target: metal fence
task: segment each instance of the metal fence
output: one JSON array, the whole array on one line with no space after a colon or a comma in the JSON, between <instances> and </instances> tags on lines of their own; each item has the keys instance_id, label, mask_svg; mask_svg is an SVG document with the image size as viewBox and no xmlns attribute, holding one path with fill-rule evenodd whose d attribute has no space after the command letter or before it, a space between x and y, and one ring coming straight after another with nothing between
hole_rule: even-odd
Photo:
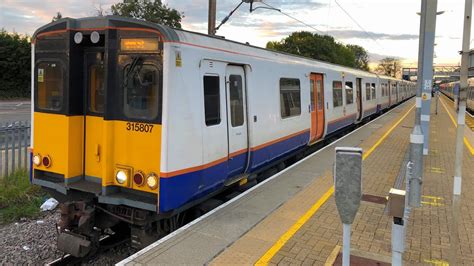
<instances>
[{"instance_id":1,"label":"metal fence","mask_svg":"<svg viewBox=\"0 0 474 266\"><path fill-rule=\"evenodd\" d=\"M0 123L0 177L9 175L18 169L29 169L30 157L28 152L28 148L30 144L31 125L28 121L23 122L21 121L14 122Z\"/></svg>"}]
</instances>

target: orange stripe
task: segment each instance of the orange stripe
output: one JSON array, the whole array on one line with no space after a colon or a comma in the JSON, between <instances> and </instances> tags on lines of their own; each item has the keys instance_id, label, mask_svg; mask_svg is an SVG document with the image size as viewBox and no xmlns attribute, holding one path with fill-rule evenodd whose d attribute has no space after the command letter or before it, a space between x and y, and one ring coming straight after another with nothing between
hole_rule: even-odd
<instances>
[{"instance_id":1,"label":"orange stripe","mask_svg":"<svg viewBox=\"0 0 474 266\"><path fill-rule=\"evenodd\" d=\"M278 139L262 144L251 148L251 151L255 151L271 145L276 143L279 142L286 140L293 137L304 133L310 131L310 129L306 129L299 132L294 133Z\"/></svg>"},{"instance_id":2,"label":"orange stripe","mask_svg":"<svg viewBox=\"0 0 474 266\"><path fill-rule=\"evenodd\" d=\"M162 172L160 173L160 177L164 178L168 178L179 175L201 170L211 167L226 161L228 160L228 156L221 158L210 163L198 166L187 168L180 170L169 172L168 173ZM253 151L266 147L275 143L283 141L290 138L301 134L309 131L309 129L307 129L284 137L283 137L263 144L252 148L250 149ZM243 153L247 152L247 149L244 149L240 150L230 154L229 157L233 157Z\"/></svg>"},{"instance_id":3,"label":"orange stripe","mask_svg":"<svg viewBox=\"0 0 474 266\"><path fill-rule=\"evenodd\" d=\"M171 172L166 173L162 172L160 173L160 177L163 178L167 178L175 176L184 174L201 170L217 165L223 162L227 161L228 157L224 157L224 158L219 159L209 163L202 165L188 168Z\"/></svg>"},{"instance_id":4,"label":"orange stripe","mask_svg":"<svg viewBox=\"0 0 474 266\"><path fill-rule=\"evenodd\" d=\"M252 54L241 53L233 51L217 48L210 47L206 46L199 45L185 42L177 41L165 41L165 42L182 44L191 46L201 48L218 51L223 52L231 53L232 54L248 56L256 58L266 59L270 59L268 58L259 56Z\"/></svg>"},{"instance_id":5,"label":"orange stripe","mask_svg":"<svg viewBox=\"0 0 474 266\"><path fill-rule=\"evenodd\" d=\"M349 117L355 116L357 114L351 114L346 116L333 120L329 121L328 124L334 123L345 119Z\"/></svg>"},{"instance_id":6,"label":"orange stripe","mask_svg":"<svg viewBox=\"0 0 474 266\"><path fill-rule=\"evenodd\" d=\"M241 53L233 51L205 46L189 43L177 41L166 40L160 31L151 29L136 28L126 27L104 27L102 28L73 28L75 29L67 28L65 29L41 33L36 36L36 39L43 36L66 32L67 31L92 31L96 30L97 31L109 29L142 31L148 32L152 32L158 34L162 38L163 42L176 43L186 45L212 50L230 53L232 54L249 56L257 58L265 59L269 59L269 58L258 56L259 55ZM32 40L33 45L37 40Z\"/></svg>"},{"instance_id":7,"label":"orange stripe","mask_svg":"<svg viewBox=\"0 0 474 266\"><path fill-rule=\"evenodd\" d=\"M123 30L136 31L140 31L156 33L157 34L164 39L163 37L164 37L161 32L157 30L141 28L121 27L113 27L107 26L109 27L97 28L73 28L75 29L68 28L61 30L52 31L41 33L36 36L36 39L43 36L51 35L59 33L63 33L69 31L98 31L110 29ZM36 40L31 41L34 43L35 41Z\"/></svg>"},{"instance_id":8,"label":"orange stripe","mask_svg":"<svg viewBox=\"0 0 474 266\"><path fill-rule=\"evenodd\" d=\"M248 149L243 149L238 151L237 151L230 154L229 153L229 157L234 157L244 153L248 152Z\"/></svg>"}]
</instances>

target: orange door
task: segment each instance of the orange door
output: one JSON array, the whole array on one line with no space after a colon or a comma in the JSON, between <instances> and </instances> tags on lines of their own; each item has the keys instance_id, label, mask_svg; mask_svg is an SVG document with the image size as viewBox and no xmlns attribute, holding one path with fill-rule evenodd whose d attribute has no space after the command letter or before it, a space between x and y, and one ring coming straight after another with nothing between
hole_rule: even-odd
<instances>
[{"instance_id":1,"label":"orange door","mask_svg":"<svg viewBox=\"0 0 474 266\"><path fill-rule=\"evenodd\" d=\"M322 137L324 130L324 103L323 82L323 78L322 74L311 74L310 81L310 92L311 104L310 108L311 112L311 123L310 138L310 142L314 142Z\"/></svg>"}]
</instances>

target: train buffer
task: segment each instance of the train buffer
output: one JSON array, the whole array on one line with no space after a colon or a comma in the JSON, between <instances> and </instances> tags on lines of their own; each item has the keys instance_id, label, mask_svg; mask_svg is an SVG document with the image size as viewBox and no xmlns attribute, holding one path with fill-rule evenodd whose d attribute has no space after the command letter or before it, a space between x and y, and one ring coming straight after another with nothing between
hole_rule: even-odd
<instances>
[{"instance_id":1,"label":"train buffer","mask_svg":"<svg viewBox=\"0 0 474 266\"><path fill-rule=\"evenodd\" d=\"M335 146L351 146L363 148L363 172L362 201L352 227L351 246L351 262L363 265L389 265L391 261L391 227L392 217L386 216L386 202L391 187L404 189L404 166L408 162L409 138L414 122L414 100L412 99L397 107L391 111L291 166L203 216L119 263L119 265L164 264L209 264L213 265L244 264L286 264L341 265L342 227L335 204L332 171ZM454 171L455 113L451 103L441 96L438 115L434 115L434 100L432 104L430 150L424 161L424 175L421 207L412 209L408 221L403 259L406 264L447 265L450 247L451 197ZM474 202L471 198L474 187L474 133L467 128L465 134L464 147L462 197L461 202L462 214L459 220L459 232L458 263L474 265L474 225L471 218L474 214Z\"/></svg>"}]
</instances>

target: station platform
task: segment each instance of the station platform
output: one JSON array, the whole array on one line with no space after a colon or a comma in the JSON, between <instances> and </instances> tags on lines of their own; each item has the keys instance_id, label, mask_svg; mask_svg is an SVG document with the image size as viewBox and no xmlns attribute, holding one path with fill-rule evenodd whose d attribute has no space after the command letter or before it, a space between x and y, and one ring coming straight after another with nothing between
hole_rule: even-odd
<instances>
[{"instance_id":1,"label":"station platform","mask_svg":"<svg viewBox=\"0 0 474 266\"><path fill-rule=\"evenodd\" d=\"M340 265L340 252L342 244L342 227L334 199L333 175L332 170L335 156L334 149L340 146L357 146L363 148L363 198L358 213L352 226L351 247L352 262L361 265L389 265L391 261L391 231L392 217L385 215L385 202L391 187L404 189L405 166L408 160L409 138L414 122L414 98L376 119L273 176L242 194L119 263L119 265L184 264L192 265L267 264ZM451 199L454 170L456 122L452 102L441 96L437 116L434 111L435 101L432 102L431 127L429 154L424 159L424 172L422 206L411 210L407 226L406 249L403 259L408 264L447 265L450 246ZM463 175L461 204L462 214L459 220L459 236L458 263L474 264L474 176L474 133L466 126L464 144Z\"/></svg>"}]
</instances>

